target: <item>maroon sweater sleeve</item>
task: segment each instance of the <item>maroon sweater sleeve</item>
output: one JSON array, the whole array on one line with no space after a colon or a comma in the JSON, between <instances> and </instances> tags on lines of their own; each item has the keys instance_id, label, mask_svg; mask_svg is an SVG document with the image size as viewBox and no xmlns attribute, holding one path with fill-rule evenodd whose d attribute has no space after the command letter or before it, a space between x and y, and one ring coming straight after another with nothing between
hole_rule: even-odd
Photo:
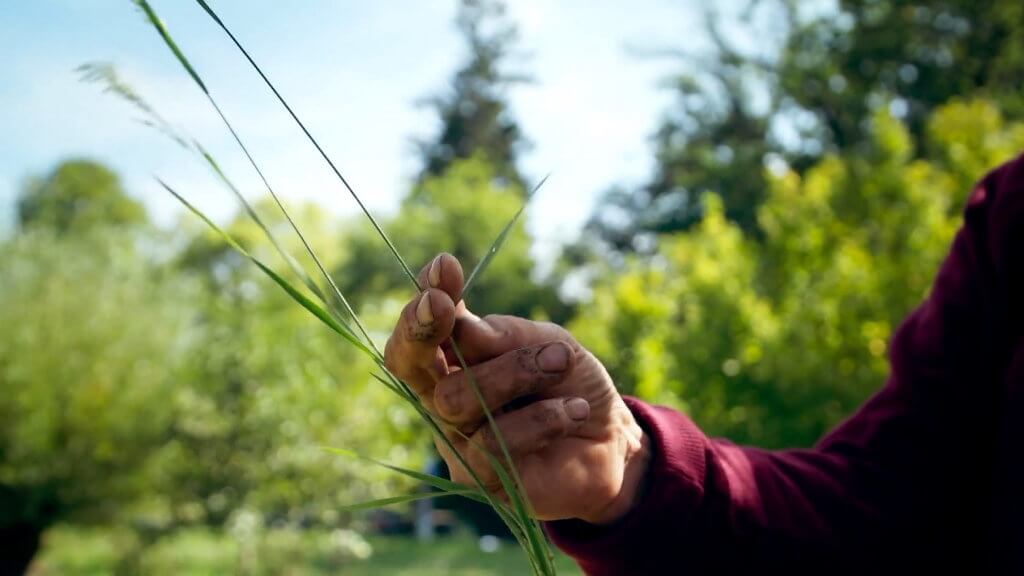
<instances>
[{"instance_id":1,"label":"maroon sweater sleeve","mask_svg":"<svg viewBox=\"0 0 1024 576\"><path fill-rule=\"evenodd\" d=\"M1020 302L1011 302L1007 292L1021 289L1022 262L1009 265L1023 253L1018 246L1009 259L1007 247L1020 242L1024 223L1024 157L989 174L970 195L963 225L926 301L900 326L890 346L891 373L886 385L854 414L812 449L772 451L743 447L706 437L684 414L627 398L628 405L651 440L653 455L640 502L628 516L611 527L597 527L573 520L546 523L550 538L590 575L760 572L773 573L775 569L837 573L906 569L913 573L928 565L949 567L971 562L985 539L992 504L987 500L996 446L995 434L1000 408L999 376L1008 363L1011 330L1005 318L1019 315Z\"/></svg>"}]
</instances>

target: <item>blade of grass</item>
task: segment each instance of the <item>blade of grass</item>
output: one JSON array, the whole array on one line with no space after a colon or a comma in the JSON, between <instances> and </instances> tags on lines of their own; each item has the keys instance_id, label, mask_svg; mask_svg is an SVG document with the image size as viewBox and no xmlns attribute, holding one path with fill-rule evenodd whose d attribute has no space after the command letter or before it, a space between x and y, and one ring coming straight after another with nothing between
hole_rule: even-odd
<instances>
[{"instance_id":1,"label":"blade of grass","mask_svg":"<svg viewBox=\"0 0 1024 576\"><path fill-rule=\"evenodd\" d=\"M377 465L420 481L446 492L458 492L462 491L470 493L466 496L483 503L487 503L487 499L480 492L468 489L464 486L440 477L391 464L367 457L346 449L330 447L323 447L323 449L334 454L353 458Z\"/></svg>"},{"instance_id":2,"label":"blade of grass","mask_svg":"<svg viewBox=\"0 0 1024 576\"><path fill-rule=\"evenodd\" d=\"M227 232L223 230L170 186L158 178L160 185L218 234L234 249L248 258L270 277L301 305L359 349L373 358L372 352L363 345L350 330L335 321L322 309L241 246ZM520 518L513 518L509 511L486 492L468 490L463 486L447 480L395 466L357 455L353 452L339 449L328 449L335 453L353 456L380 465L424 482L442 490L446 490L491 505L508 525L517 538L528 543L536 540L529 537L530 530L524 528L522 521L523 513L515 514ZM428 412L417 401L410 401L412 405L423 411L421 413L435 429L437 434L447 442L452 453L457 455L460 462L475 479L478 486L482 489L482 483L444 434ZM499 474L507 485L512 481L500 470ZM377 374L372 375L386 385L386 381ZM519 502L514 497L514 487L510 499ZM535 558L530 558L531 563L535 563ZM397 392L402 389L391 387Z\"/></svg>"},{"instance_id":3,"label":"blade of grass","mask_svg":"<svg viewBox=\"0 0 1024 576\"><path fill-rule=\"evenodd\" d=\"M485 414L488 423L499 445L505 463L498 461L487 451L481 447L476 447L486 455L493 469L498 476L514 510L524 526L524 533L532 549L538 558L547 557L546 542L542 541L543 537L534 519L530 505L526 497L525 489L506 444L493 416L484 399L474 376L467 364L457 343L452 337L451 342L453 351L466 375L472 389ZM507 472L503 464L507 464Z\"/></svg>"},{"instance_id":4,"label":"blade of grass","mask_svg":"<svg viewBox=\"0 0 1024 576\"><path fill-rule=\"evenodd\" d=\"M506 524L525 550L527 550L526 540L523 535L525 530L521 522L505 505L493 498L487 490L479 476L468 464L464 458L441 428L436 416L426 410L418 400L410 402L424 420L430 425L435 436L443 443L459 464L471 478L476 486L487 497L488 502ZM397 393L402 394L395 385L384 380L384 378L376 374L372 374L372 376ZM386 367L381 366L384 372L392 381L401 382L389 372ZM452 427L453 432L472 443L468 437L456 428Z\"/></svg>"},{"instance_id":5,"label":"blade of grass","mask_svg":"<svg viewBox=\"0 0 1024 576\"><path fill-rule=\"evenodd\" d=\"M532 560L536 560L536 566L543 569L537 570L537 574L554 574L554 566L544 566L544 558L550 558L550 554L541 528L529 513L529 504L523 495L526 491L514 489L518 480L509 475L502 464L492 455L484 450L484 453L492 467L498 475L503 487L512 487L513 489L509 495L512 510L516 511L523 526L524 540L533 554L527 554ZM483 450L482 446L476 449Z\"/></svg>"},{"instance_id":6,"label":"blade of grass","mask_svg":"<svg viewBox=\"0 0 1024 576\"><path fill-rule=\"evenodd\" d=\"M358 316L336 284L276 193L237 132L194 68L174 41L169 32L147 0L133 0L144 12L151 25L155 28L178 61L186 70L201 90L259 177L269 193L302 243L306 250L365 339L377 356L382 356Z\"/></svg>"},{"instance_id":7,"label":"blade of grass","mask_svg":"<svg viewBox=\"0 0 1024 576\"><path fill-rule=\"evenodd\" d=\"M204 0L196 1L224 31L254 68L321 154L366 215L416 288L420 287L415 277L393 244L348 183L318 143L270 81L231 32ZM538 539L536 523L531 521L515 484L498 466L497 472L501 478L511 501L515 504L516 516L525 521L523 527L532 547L531 561L547 561L551 555L540 549L546 544ZM512 220L500 234L471 276L471 281L486 267L523 211L522 206ZM504 455L509 462L513 474L517 474L506 447L492 416L484 404L484 409L487 413L489 422L496 435ZM162 26L157 27L177 57L185 63L183 54L176 47ZM211 102L217 110L224 122L230 126L220 109L210 96ZM189 64L186 68L194 79L198 80L198 76ZM538 571L549 573L548 566L538 566ZM209 93L201 81L197 81L200 86L209 98ZM231 132L241 146L240 140L232 128ZM148 15L155 20L155 16L150 8ZM478 399L483 401L477 388ZM460 358L461 363L465 366L464 359ZM142 3L146 0L135 0Z\"/></svg>"},{"instance_id":8,"label":"blade of grass","mask_svg":"<svg viewBox=\"0 0 1024 576\"><path fill-rule=\"evenodd\" d=\"M327 451L344 456L359 459L391 470L421 481L442 491L446 495L461 495L479 502L491 505L507 525L526 550L526 546L521 538L522 529L510 516L508 511L499 503L494 502L489 494L483 490L479 491L469 490L462 486L446 479L396 466L357 454L349 450L327 447L323 447ZM534 559L530 558L532 565Z\"/></svg>"},{"instance_id":9,"label":"blade of grass","mask_svg":"<svg viewBox=\"0 0 1024 576\"><path fill-rule=\"evenodd\" d=\"M372 357L372 352L363 345L351 332L331 318L328 314L259 260L246 251L237 241L171 187L161 180L156 180L180 202L218 234L234 249L248 258L285 290L292 298L356 347ZM504 519L508 517L507 511L486 492L469 490L463 486L447 480L384 463L341 449L328 449L334 453L352 456L380 465L424 482L439 489L459 493L464 496L491 505ZM435 428L440 437L447 440L436 423L418 402L413 401L409 402L424 411L422 413ZM459 455L459 459L469 472L474 476L479 487L483 486L479 479ZM377 374L372 375L386 385L386 381ZM521 526L509 526L514 530L521 530ZM458 453L448 441L452 453ZM399 388L392 387L397 393Z\"/></svg>"},{"instance_id":10,"label":"blade of grass","mask_svg":"<svg viewBox=\"0 0 1024 576\"><path fill-rule=\"evenodd\" d=\"M456 448L451 440L438 423L438 418L426 409L417 399L409 402L420 415L431 427L434 434L454 456L460 465L472 479L479 490L490 496L478 474L469 466L462 455ZM380 376L376 374L371 375L396 392L401 393L396 389L396 385L387 382ZM390 373L386 367L381 367L384 371L393 381L401 382ZM501 502L492 499L490 503L496 508L502 508ZM455 427L451 427L452 431L465 438L464 434Z\"/></svg>"},{"instance_id":11,"label":"blade of grass","mask_svg":"<svg viewBox=\"0 0 1024 576\"><path fill-rule=\"evenodd\" d=\"M171 124L135 90L118 76L115 69L107 64L88 63L78 67L84 81L104 83L104 91L115 95L126 101L144 114L142 123L158 131L189 152L194 154L210 168L221 182L231 191L248 215L259 227L278 253L297 277L301 279L308 289L321 300L338 321L348 325L319 287L298 263L283 247L253 207L221 168L214 158L196 139L189 136Z\"/></svg>"},{"instance_id":12,"label":"blade of grass","mask_svg":"<svg viewBox=\"0 0 1024 576\"><path fill-rule=\"evenodd\" d=\"M225 24L205 0L195 0L200 6L227 35L259 75L320 154L374 227L411 281L419 287L415 276L402 257L393 243L333 162L273 84Z\"/></svg>"},{"instance_id":13,"label":"blade of grass","mask_svg":"<svg viewBox=\"0 0 1024 576\"><path fill-rule=\"evenodd\" d=\"M476 494L473 490L464 490L445 492L423 492L411 494L378 499L354 504L342 505L340 509L348 512L381 508L387 506L437 498L447 496L462 496L469 497L470 494Z\"/></svg>"},{"instance_id":14,"label":"blade of grass","mask_svg":"<svg viewBox=\"0 0 1024 576\"><path fill-rule=\"evenodd\" d=\"M162 180L157 178L159 184L228 243L229 246L250 260L285 291L290 297L358 349L372 358L376 358L374 352L361 342L357 336L348 327L334 319L326 310L318 305L269 267L242 247L232 236L218 226L202 212Z\"/></svg>"},{"instance_id":15,"label":"blade of grass","mask_svg":"<svg viewBox=\"0 0 1024 576\"><path fill-rule=\"evenodd\" d=\"M481 258L471 272L464 285L462 294L464 299L471 290L480 274L488 267L491 261L503 245L508 235L523 214L527 205L530 201L550 177L550 172L528 193L520 207L514 215L506 224Z\"/></svg>"}]
</instances>

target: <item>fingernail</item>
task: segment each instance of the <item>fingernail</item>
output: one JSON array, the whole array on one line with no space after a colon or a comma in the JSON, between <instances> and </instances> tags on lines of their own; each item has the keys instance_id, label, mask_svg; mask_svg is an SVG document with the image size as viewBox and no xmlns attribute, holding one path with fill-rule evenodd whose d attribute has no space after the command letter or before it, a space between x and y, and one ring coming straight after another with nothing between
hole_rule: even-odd
<instances>
[{"instance_id":1,"label":"fingernail","mask_svg":"<svg viewBox=\"0 0 1024 576\"><path fill-rule=\"evenodd\" d=\"M432 311L429 291L425 291L416 308L416 320L422 325L429 325L433 323L434 319Z\"/></svg>"},{"instance_id":2,"label":"fingernail","mask_svg":"<svg viewBox=\"0 0 1024 576\"><path fill-rule=\"evenodd\" d=\"M440 286L441 263L441 257L439 254L432 262L428 272L428 282L430 286L436 288Z\"/></svg>"},{"instance_id":3,"label":"fingernail","mask_svg":"<svg viewBox=\"0 0 1024 576\"><path fill-rule=\"evenodd\" d=\"M563 371L567 368L569 360L567 347L563 344L559 343L555 343L547 346L538 353L536 359L537 366L544 372L559 372Z\"/></svg>"},{"instance_id":4,"label":"fingernail","mask_svg":"<svg viewBox=\"0 0 1024 576\"><path fill-rule=\"evenodd\" d=\"M579 398L566 399L565 406L567 415L574 421L581 421L585 420L589 417L590 409L589 403L585 399Z\"/></svg>"}]
</instances>

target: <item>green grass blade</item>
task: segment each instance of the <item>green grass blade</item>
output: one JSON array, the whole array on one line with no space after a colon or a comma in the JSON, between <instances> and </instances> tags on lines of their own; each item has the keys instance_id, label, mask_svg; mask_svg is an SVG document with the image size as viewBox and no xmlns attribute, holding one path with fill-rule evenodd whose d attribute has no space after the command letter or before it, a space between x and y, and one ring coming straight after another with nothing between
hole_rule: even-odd
<instances>
[{"instance_id":1,"label":"green grass blade","mask_svg":"<svg viewBox=\"0 0 1024 576\"><path fill-rule=\"evenodd\" d=\"M506 507L492 498L488 493L481 488L477 490L472 490L443 478L403 468L372 459L358 454L349 450L325 447L327 451L337 454L366 461L413 478L432 486L444 492L437 495L460 495L491 506L508 526L523 548L527 551L528 540L523 537L523 528ZM531 565L535 565L534 559L530 556ZM452 447L453 453L457 454ZM550 574L555 574L551 570Z\"/></svg>"},{"instance_id":2,"label":"green grass blade","mask_svg":"<svg viewBox=\"0 0 1024 576\"><path fill-rule=\"evenodd\" d=\"M382 356L372 339L346 298L342 293L283 204L237 132L194 68L173 40L169 32L150 5L146 0L132 0L142 8L148 19L164 40L165 43L200 88L223 123L256 172L269 193L303 244L308 253L361 333L369 346L377 356ZM256 220L255 212L250 209L250 213ZM265 232L270 236L269 230L263 226ZM204 154L208 159L213 160L208 154Z\"/></svg>"},{"instance_id":3,"label":"green grass blade","mask_svg":"<svg viewBox=\"0 0 1024 576\"><path fill-rule=\"evenodd\" d=\"M521 493L516 487L516 482L507 472L504 465L495 457L461 431L455 430L456 434L465 440L475 449L481 452L498 476L499 480L509 496L512 509L504 510L505 514L502 518L513 531L522 548L527 552L527 556L535 573L539 575L555 574L552 555L540 525L529 514L528 504L521 497ZM545 567L542 559L546 556L549 560L550 566Z\"/></svg>"},{"instance_id":4,"label":"green grass blade","mask_svg":"<svg viewBox=\"0 0 1024 576\"><path fill-rule=\"evenodd\" d=\"M551 174L548 174L534 187L526 197L520 207L514 215L506 224L492 243L481 259L472 270L464 285L463 292L463 299L470 292L480 274L485 270L504 243L508 235L523 214L527 205L549 178Z\"/></svg>"},{"instance_id":5,"label":"green grass blade","mask_svg":"<svg viewBox=\"0 0 1024 576\"><path fill-rule=\"evenodd\" d=\"M448 496L458 496L471 497L477 492L467 489L463 489L456 491L423 492L379 499L347 505L340 506L340 510L349 512L374 509L397 504L403 504L422 500Z\"/></svg>"},{"instance_id":6,"label":"green grass blade","mask_svg":"<svg viewBox=\"0 0 1024 576\"><path fill-rule=\"evenodd\" d=\"M514 463L506 444L491 411L487 406L485 401L480 391L474 375L465 360L459 347L455 341L453 336L449 341L456 356L465 374L476 397L482 408L489 426L494 434L506 463L511 470L517 481L512 485L521 489L522 483L518 481L518 475L515 468ZM513 494L509 494L511 499ZM513 490L515 493L519 490Z\"/></svg>"},{"instance_id":7,"label":"green grass blade","mask_svg":"<svg viewBox=\"0 0 1024 576\"><path fill-rule=\"evenodd\" d=\"M269 267L242 247L237 241L167 184L158 178L157 179L160 185L213 230L231 247L251 261L285 291L291 298L358 349L372 358L376 358L375 353L359 340L357 336L346 326L335 319L323 308L318 305Z\"/></svg>"},{"instance_id":8,"label":"green grass blade","mask_svg":"<svg viewBox=\"0 0 1024 576\"><path fill-rule=\"evenodd\" d=\"M142 123L158 131L188 151L198 156L214 173L221 182L232 192L247 214L259 227L278 253L297 277L301 280L311 292L325 304L336 320L348 325L319 287L298 263L283 247L253 207L230 179L210 153L195 139L188 136L171 124L153 107L127 83L118 76L115 69L111 65L90 63L78 67L84 81L104 84L104 92L111 93L121 98L143 113Z\"/></svg>"},{"instance_id":9,"label":"green grass blade","mask_svg":"<svg viewBox=\"0 0 1024 576\"><path fill-rule=\"evenodd\" d=\"M333 162L270 80L229 29L205 0L195 0L210 17L227 35L266 84L316 149L355 201L376 230L411 281L419 288L416 277L406 263L393 243Z\"/></svg>"},{"instance_id":10,"label":"green grass blade","mask_svg":"<svg viewBox=\"0 0 1024 576\"><path fill-rule=\"evenodd\" d=\"M167 46L203 92L208 94L208 90L203 82L192 66L174 41L163 23L150 5L146 0L132 0L144 13L147 19L158 32Z\"/></svg>"},{"instance_id":11,"label":"green grass blade","mask_svg":"<svg viewBox=\"0 0 1024 576\"><path fill-rule=\"evenodd\" d=\"M466 374L475 395L482 408L491 429L499 446L508 468L482 448L478 447L487 457L508 496L514 512L522 526L525 537L533 553L527 555L537 562L540 569L537 574L554 574L554 568L549 559L551 556L550 549L539 526L534 519L530 505L525 496L525 489L499 428L479 389L478 385L462 354L461 350L453 338L449 338L453 351Z\"/></svg>"},{"instance_id":12,"label":"green grass blade","mask_svg":"<svg viewBox=\"0 0 1024 576\"><path fill-rule=\"evenodd\" d=\"M283 247L269 228L241 192L227 176L210 153L196 141L193 141L193 146L226 187L228 187L240 202L249 217L255 222L296 276L300 278L310 291L314 293L324 304L330 307L330 302L318 285L301 266ZM337 320L344 322L339 313L334 315Z\"/></svg>"},{"instance_id":13,"label":"green grass blade","mask_svg":"<svg viewBox=\"0 0 1024 576\"><path fill-rule=\"evenodd\" d=\"M126 82L120 78L114 66L108 63L90 62L81 65L75 69L80 75L80 81L101 84L103 88L103 92L112 94L127 102L137 110L143 114L142 123L160 132L185 149L190 148L188 139L173 126L160 114Z\"/></svg>"},{"instance_id":14,"label":"green grass blade","mask_svg":"<svg viewBox=\"0 0 1024 576\"><path fill-rule=\"evenodd\" d=\"M550 553L535 521L531 519L528 507L521 494L521 482L503 439L489 410L484 404L484 410L509 466L511 477L504 469L501 463L489 456L513 506L511 510L506 509L484 492L481 500L492 505L509 525L521 543L526 542L524 547L535 571L540 574L551 574ZM205 0L196 0L206 13L220 26L257 72L295 121L363 211L413 284L420 289L416 278L394 245L355 192L319 144L271 82L232 33ZM333 282L267 182L254 160L194 69L177 46L146 0L134 0L143 10L175 56L207 97L266 185L269 191L333 287ZM253 261L299 303L321 320L357 345L361 344L350 329L334 320L322 309L269 268L250 255L208 219L162 182L164 187L222 235L234 247ZM523 212L525 203L500 233L474 269L467 281L464 292L468 292L496 254ZM465 488L444 479L359 457L439 488L453 487ZM407 386L395 384L392 389L408 399L443 437L447 439L431 416L410 393ZM364 334L370 346L374 346L355 314L350 312ZM543 180L527 197L527 202L545 181ZM484 402L474 381L473 385L479 401ZM456 351L464 369L468 369L460 352ZM337 453L358 456L345 450L332 450ZM360 348L373 356L367 347ZM348 304L338 290L343 303Z\"/></svg>"},{"instance_id":15,"label":"green grass blade","mask_svg":"<svg viewBox=\"0 0 1024 576\"><path fill-rule=\"evenodd\" d=\"M443 478L394 465L361 455L352 451L340 448L324 447L324 449L331 453L356 459L371 463L425 483L447 493L456 492L467 492L466 497L487 504L488 500L483 494L477 491Z\"/></svg>"},{"instance_id":16,"label":"green grass blade","mask_svg":"<svg viewBox=\"0 0 1024 576\"><path fill-rule=\"evenodd\" d=\"M392 375L383 365L382 370L394 383L386 381L382 376L375 374L371 375L387 387L404 398L418 411L420 415L431 427L434 434L454 456L457 462L469 475L480 492L487 498L488 502L506 524L526 551L527 550L523 534L525 530L520 521L504 504L490 496L476 472L470 467L464 458L441 428L436 416L426 410L411 391L412 400L406 397L398 385L401 381ZM468 437L456 428L451 428L455 433L469 441Z\"/></svg>"},{"instance_id":17,"label":"green grass blade","mask_svg":"<svg viewBox=\"0 0 1024 576\"><path fill-rule=\"evenodd\" d=\"M481 480L474 470L470 467L461 454L455 447L438 422L438 417L427 410L419 401L415 394L409 391L409 397L405 397L405 392L397 384L402 382L392 375L385 366L381 366L382 370L394 383L390 383L378 374L370 374L383 384L403 397L419 414L428 424L435 435L455 457L457 461L470 477L481 492L487 493ZM490 504L497 509L504 506L496 500L491 499ZM462 433L455 428L451 428L454 432L464 437Z\"/></svg>"}]
</instances>

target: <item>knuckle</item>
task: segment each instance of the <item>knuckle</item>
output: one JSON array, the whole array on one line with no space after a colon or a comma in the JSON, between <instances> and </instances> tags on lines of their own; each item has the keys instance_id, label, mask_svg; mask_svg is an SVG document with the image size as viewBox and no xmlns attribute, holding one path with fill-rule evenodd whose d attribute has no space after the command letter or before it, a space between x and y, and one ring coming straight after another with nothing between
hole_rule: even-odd
<instances>
[{"instance_id":1,"label":"knuckle","mask_svg":"<svg viewBox=\"0 0 1024 576\"><path fill-rule=\"evenodd\" d=\"M461 438L473 438L477 433L478 435L480 429L478 423L471 421L465 421L467 422L456 423L455 429L457 430L457 435Z\"/></svg>"},{"instance_id":2,"label":"knuckle","mask_svg":"<svg viewBox=\"0 0 1024 576\"><path fill-rule=\"evenodd\" d=\"M545 402L538 405L531 415L534 424L545 429L551 428L561 424L563 419L563 410L557 405L551 402Z\"/></svg>"},{"instance_id":3,"label":"knuckle","mask_svg":"<svg viewBox=\"0 0 1024 576\"><path fill-rule=\"evenodd\" d=\"M476 432L477 438L477 442L481 450L491 454L495 453L498 447L493 429L489 425L484 425ZM480 457L487 461L486 455L481 453Z\"/></svg>"},{"instance_id":4,"label":"knuckle","mask_svg":"<svg viewBox=\"0 0 1024 576\"><path fill-rule=\"evenodd\" d=\"M435 389L434 399L436 408L441 416L450 419L455 419L461 416L464 410L464 405L463 396L460 389L452 384L450 380L443 380Z\"/></svg>"}]
</instances>

